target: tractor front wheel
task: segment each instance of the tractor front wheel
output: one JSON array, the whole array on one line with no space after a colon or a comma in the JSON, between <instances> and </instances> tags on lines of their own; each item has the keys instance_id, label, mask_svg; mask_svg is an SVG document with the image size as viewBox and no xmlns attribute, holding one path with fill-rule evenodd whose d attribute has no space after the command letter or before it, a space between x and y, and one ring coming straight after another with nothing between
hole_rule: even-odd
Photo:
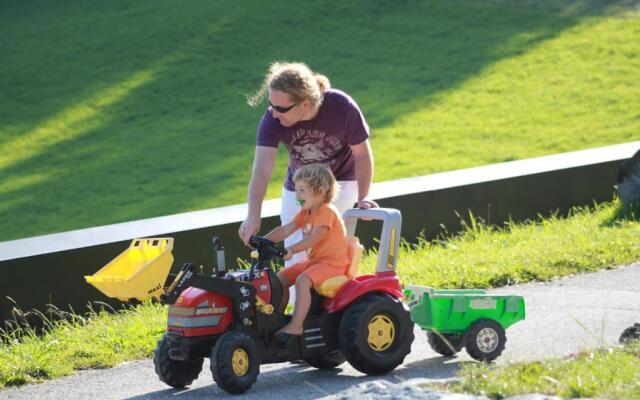
<instances>
[{"instance_id":1,"label":"tractor front wheel","mask_svg":"<svg viewBox=\"0 0 640 400\"><path fill-rule=\"evenodd\" d=\"M465 347L469 355L473 358L479 361L490 362L497 358L503 352L506 342L506 337L504 328L498 323L491 319L479 319L473 323L465 333L464 338Z\"/></svg>"},{"instance_id":2,"label":"tractor front wheel","mask_svg":"<svg viewBox=\"0 0 640 400\"><path fill-rule=\"evenodd\" d=\"M174 360L169 357L169 342L166 332L158 343L154 352L154 356L153 360L156 373L161 381L175 388L183 388L191 384L198 376L202 369L203 362L203 358L182 361Z\"/></svg>"},{"instance_id":3,"label":"tractor front wheel","mask_svg":"<svg viewBox=\"0 0 640 400\"><path fill-rule=\"evenodd\" d=\"M220 388L232 394L240 394L246 391L256 382L259 371L260 361L257 346L253 339L246 334L239 332L228 332L219 338L211 353L211 370L213 378Z\"/></svg>"},{"instance_id":4,"label":"tractor front wheel","mask_svg":"<svg viewBox=\"0 0 640 400\"><path fill-rule=\"evenodd\" d=\"M413 326L408 309L405 304L390 296L386 295L371 294L364 297L346 309L341 319L339 330L339 341L342 352L352 366L363 373L371 375L380 375L391 371L403 362L406 355L410 352L412 343L414 339Z\"/></svg>"}]
</instances>

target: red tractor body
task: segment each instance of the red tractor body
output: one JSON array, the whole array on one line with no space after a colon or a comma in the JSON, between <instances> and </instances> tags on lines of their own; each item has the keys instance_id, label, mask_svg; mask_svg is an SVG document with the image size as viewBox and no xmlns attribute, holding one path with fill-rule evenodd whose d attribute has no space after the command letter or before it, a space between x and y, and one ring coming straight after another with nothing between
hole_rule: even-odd
<instances>
[{"instance_id":1,"label":"red tractor body","mask_svg":"<svg viewBox=\"0 0 640 400\"><path fill-rule=\"evenodd\" d=\"M222 334L226 331L233 319L232 311L232 301L229 297L192 287L188 287L183 291L174 304L169 306L167 324L167 332L174 332L184 337L196 337Z\"/></svg>"},{"instance_id":2,"label":"red tractor body","mask_svg":"<svg viewBox=\"0 0 640 400\"><path fill-rule=\"evenodd\" d=\"M173 387L179 388L189 385L201 373L204 357L209 358L214 381L229 393L241 393L249 389L258 377L260 364L302 360L319 369L332 369L346 361L365 374L385 374L400 365L409 352L414 338L413 327L407 306L399 300L402 296L400 283L395 271L400 234L401 216L398 210L378 208L367 210L349 209L344 216L349 237L357 250L351 254L351 264L345 274L327 280L311 291L312 303L304 323L302 335L293 335L285 341L276 340L276 333L291 320L291 316L279 312L285 289L270 265L270 259L284 256L286 250L265 238L252 236L250 243L255 247L257 260L248 271L226 272L224 265L224 247L216 236L213 241L218 257L218 270L211 275L200 274L194 264L186 263L167 289L156 282L165 280L173 258L171 254L173 238L135 239L130 248L88 280L106 294L116 298L145 300L151 296L157 297L168 306L167 330L159 342L154 353L154 366L159 379ZM355 223L359 219L383 220L383 226L375 274L356 276L362 250L355 237ZM135 285L130 285L131 279L124 277L123 271L136 280ZM117 281L107 277L113 272L119 276Z\"/></svg>"},{"instance_id":3,"label":"red tractor body","mask_svg":"<svg viewBox=\"0 0 640 400\"><path fill-rule=\"evenodd\" d=\"M361 297L371 292L386 293L395 298L400 299L402 296L402 291L401 284L395 272L392 271L388 272L381 272L374 274L358 276L346 282L340 289L334 298L328 298L324 300L323 305L327 312L331 313L340 311Z\"/></svg>"}]
</instances>

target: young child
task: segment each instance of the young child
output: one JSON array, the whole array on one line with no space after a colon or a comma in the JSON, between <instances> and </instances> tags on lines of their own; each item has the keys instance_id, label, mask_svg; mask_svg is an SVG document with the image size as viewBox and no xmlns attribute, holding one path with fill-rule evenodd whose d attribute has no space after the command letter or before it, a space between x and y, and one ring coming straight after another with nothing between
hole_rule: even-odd
<instances>
[{"instance_id":1,"label":"young child","mask_svg":"<svg viewBox=\"0 0 640 400\"><path fill-rule=\"evenodd\" d=\"M306 251L308 260L288 267L277 273L284 288L288 288L295 283L295 305L292 320L277 332L276 336L279 343L285 344L294 335L301 335L303 331L303 323L309 310L311 299L311 288L316 287L329 278L345 274L350 262L348 255L348 244L344 222L338 211L331 203L337 191L336 181L330 169L322 164L309 164L298 169L293 177L297 200L302 208L292 222L279 226L264 237L277 243L301 228L304 239L288 247L284 259L289 260L295 253ZM284 290L285 296L281 305L281 311L288 302L288 290Z\"/></svg>"}]
</instances>

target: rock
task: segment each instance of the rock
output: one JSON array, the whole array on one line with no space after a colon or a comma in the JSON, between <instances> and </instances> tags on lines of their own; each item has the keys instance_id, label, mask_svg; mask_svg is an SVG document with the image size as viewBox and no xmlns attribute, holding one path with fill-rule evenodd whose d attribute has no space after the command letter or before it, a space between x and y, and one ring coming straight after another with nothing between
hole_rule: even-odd
<instances>
[{"instance_id":1,"label":"rock","mask_svg":"<svg viewBox=\"0 0 640 400\"><path fill-rule=\"evenodd\" d=\"M401 383L395 384L382 380L364 383L356 386L330 397L333 399L348 400L352 399L381 400L480 400L489 400L484 396L476 396L464 394L446 393L424 389L423 386L429 383L440 382L444 382L426 379L416 378Z\"/></svg>"},{"instance_id":2,"label":"rock","mask_svg":"<svg viewBox=\"0 0 640 400\"><path fill-rule=\"evenodd\" d=\"M353 387L329 397L330 399L345 400L357 399L370 400L489 400L487 396L482 396L454 393L447 393L425 389L425 385L432 384L435 382L442 383L448 382L452 380L437 380L416 378L397 384L382 380L364 383ZM544 394L534 393L509 397L504 400L562 400L558 397Z\"/></svg>"}]
</instances>

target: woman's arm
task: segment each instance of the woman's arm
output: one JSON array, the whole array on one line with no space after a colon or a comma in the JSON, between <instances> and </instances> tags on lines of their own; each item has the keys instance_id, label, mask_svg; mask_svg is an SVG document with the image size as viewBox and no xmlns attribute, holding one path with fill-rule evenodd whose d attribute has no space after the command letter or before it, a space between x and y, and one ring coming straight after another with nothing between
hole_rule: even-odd
<instances>
[{"instance_id":1,"label":"woman's arm","mask_svg":"<svg viewBox=\"0 0 640 400\"><path fill-rule=\"evenodd\" d=\"M261 223L261 209L264 198L266 194L268 184L274 169L277 152L277 147L256 146L254 161L251 179L248 191L248 215L239 228L239 236L246 245L250 237L259 231Z\"/></svg>"},{"instance_id":2,"label":"woman's arm","mask_svg":"<svg viewBox=\"0 0 640 400\"><path fill-rule=\"evenodd\" d=\"M354 155L356 180L358 187L358 208L371 208L378 207L378 204L372 200L368 199L369 191L371 186L374 168L374 161L369 141L368 139L356 145L349 146Z\"/></svg>"}]
</instances>

